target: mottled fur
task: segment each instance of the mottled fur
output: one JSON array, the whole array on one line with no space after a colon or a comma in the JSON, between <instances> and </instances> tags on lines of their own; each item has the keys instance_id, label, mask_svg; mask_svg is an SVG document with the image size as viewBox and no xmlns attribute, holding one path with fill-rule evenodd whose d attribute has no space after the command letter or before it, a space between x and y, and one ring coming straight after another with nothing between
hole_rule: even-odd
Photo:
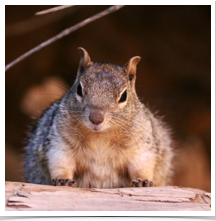
<instances>
[{"instance_id":1,"label":"mottled fur","mask_svg":"<svg viewBox=\"0 0 216 221\"><path fill-rule=\"evenodd\" d=\"M139 101L135 90L136 66L140 59L139 57L134 57L123 67L108 63L92 63L88 53L82 48L78 48L81 54L81 58L76 81L70 90L66 93L62 99L52 104L50 108L46 110L42 116L38 121L36 128L30 137L28 146L26 147L25 166L25 172L26 182L45 184L52 184L52 179L74 180L77 187L96 187L100 188L123 187L128 187L132 185L132 180L146 180L153 181L154 186L166 185L171 173L171 162L173 155L169 131L164 125L160 119L156 118L146 106ZM103 122L96 125L89 120L90 114L94 117L93 112L101 116ZM127 96L126 101L120 103L120 98L125 90L127 90ZM77 90L79 83L82 88L81 96L77 95Z\"/></svg>"}]
</instances>

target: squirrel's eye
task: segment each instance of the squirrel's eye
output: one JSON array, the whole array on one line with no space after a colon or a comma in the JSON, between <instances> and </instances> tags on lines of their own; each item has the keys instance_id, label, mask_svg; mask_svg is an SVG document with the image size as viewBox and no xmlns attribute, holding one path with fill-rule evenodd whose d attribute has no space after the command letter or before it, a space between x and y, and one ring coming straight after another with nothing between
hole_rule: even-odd
<instances>
[{"instance_id":1,"label":"squirrel's eye","mask_svg":"<svg viewBox=\"0 0 216 221\"><path fill-rule=\"evenodd\" d=\"M119 103L124 102L126 101L127 97L127 90L125 90L122 94L120 100L119 98Z\"/></svg>"},{"instance_id":2,"label":"squirrel's eye","mask_svg":"<svg viewBox=\"0 0 216 221\"><path fill-rule=\"evenodd\" d=\"M82 87L80 83L79 84L77 88L77 93L81 98L83 96L82 91Z\"/></svg>"}]
</instances>

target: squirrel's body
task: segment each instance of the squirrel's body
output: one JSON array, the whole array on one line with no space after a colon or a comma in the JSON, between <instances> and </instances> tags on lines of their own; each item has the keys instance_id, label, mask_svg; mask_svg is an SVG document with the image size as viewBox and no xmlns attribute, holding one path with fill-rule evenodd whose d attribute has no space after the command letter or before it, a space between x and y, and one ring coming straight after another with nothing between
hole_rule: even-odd
<instances>
[{"instance_id":1,"label":"squirrel's body","mask_svg":"<svg viewBox=\"0 0 216 221\"><path fill-rule=\"evenodd\" d=\"M140 59L139 57L133 57L129 61L123 68L109 63L92 63L88 54L84 49L80 48L81 55L82 55L78 72L77 78L72 88L67 92L63 98L53 104L50 108L45 111L43 115L39 120L34 131L30 137L28 146L26 147L25 170L26 182L45 184L64 185L83 187L105 188L124 187L130 187L133 180L133 186L151 186L153 181L155 186L166 185L171 173L171 162L173 154L171 147L171 142L169 131L160 120L155 117L138 99L135 90L136 66Z\"/></svg>"}]
</instances>

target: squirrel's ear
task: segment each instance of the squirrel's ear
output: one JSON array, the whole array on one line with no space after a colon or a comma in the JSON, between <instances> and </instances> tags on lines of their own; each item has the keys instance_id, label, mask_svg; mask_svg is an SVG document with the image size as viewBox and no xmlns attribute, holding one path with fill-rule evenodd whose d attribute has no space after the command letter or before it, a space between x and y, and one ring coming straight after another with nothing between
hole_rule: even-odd
<instances>
[{"instance_id":1,"label":"squirrel's ear","mask_svg":"<svg viewBox=\"0 0 216 221\"><path fill-rule=\"evenodd\" d=\"M84 48L80 47L78 49L80 54L80 58L81 56L78 70L78 73L81 73L82 72L92 63L90 57L88 53Z\"/></svg>"},{"instance_id":2,"label":"squirrel's ear","mask_svg":"<svg viewBox=\"0 0 216 221\"><path fill-rule=\"evenodd\" d=\"M131 82L131 86L134 86L136 77L136 73L137 65L139 62L141 58L142 57L136 56L134 57L132 57L124 66L125 71L128 77L130 82Z\"/></svg>"}]
</instances>

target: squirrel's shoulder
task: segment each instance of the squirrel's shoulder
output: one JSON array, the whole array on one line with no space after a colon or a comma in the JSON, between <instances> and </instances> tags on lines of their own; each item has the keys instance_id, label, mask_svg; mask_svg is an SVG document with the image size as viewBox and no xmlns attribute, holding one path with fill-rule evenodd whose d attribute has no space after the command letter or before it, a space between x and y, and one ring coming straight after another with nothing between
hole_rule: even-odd
<instances>
[{"instance_id":1,"label":"squirrel's shoulder","mask_svg":"<svg viewBox=\"0 0 216 221\"><path fill-rule=\"evenodd\" d=\"M53 121L56 115L58 110L59 110L59 105L62 99L62 98L52 103L48 108L43 111L40 117L36 122L34 125L35 126L30 127L29 138L30 140L34 138L35 136L38 137L41 135L44 136L49 130L53 123Z\"/></svg>"}]
</instances>

